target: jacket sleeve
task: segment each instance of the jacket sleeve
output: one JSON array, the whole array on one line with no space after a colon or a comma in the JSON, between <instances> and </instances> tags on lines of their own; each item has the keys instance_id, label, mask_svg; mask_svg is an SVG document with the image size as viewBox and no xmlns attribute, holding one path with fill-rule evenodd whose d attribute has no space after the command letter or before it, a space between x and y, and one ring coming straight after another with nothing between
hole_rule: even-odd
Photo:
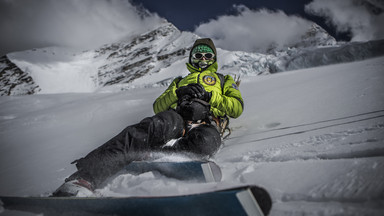
<instances>
[{"instance_id":1,"label":"jacket sleeve","mask_svg":"<svg viewBox=\"0 0 384 216\"><path fill-rule=\"evenodd\" d=\"M156 114L167 110L173 107L171 107L171 106L177 103L178 98L177 97L176 92L175 92L178 86L178 82L180 81L181 77L177 77L179 78L175 78L165 92L160 95L155 101L153 105L153 109L155 113Z\"/></svg>"},{"instance_id":2,"label":"jacket sleeve","mask_svg":"<svg viewBox=\"0 0 384 216\"><path fill-rule=\"evenodd\" d=\"M244 107L244 105L242 97L237 85L233 79L230 75L226 75L225 77L225 81L224 85L223 94L214 91L212 92L212 96L210 102L211 106L212 106L223 112L232 118L236 118L240 116L242 114Z\"/></svg>"}]
</instances>

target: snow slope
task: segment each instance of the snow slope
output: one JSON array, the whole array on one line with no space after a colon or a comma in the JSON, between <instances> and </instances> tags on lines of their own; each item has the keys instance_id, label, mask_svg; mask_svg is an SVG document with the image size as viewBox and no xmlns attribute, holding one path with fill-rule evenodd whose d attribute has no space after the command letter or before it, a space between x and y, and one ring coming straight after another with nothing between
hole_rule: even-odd
<instances>
[{"instance_id":1,"label":"snow slope","mask_svg":"<svg viewBox=\"0 0 384 216\"><path fill-rule=\"evenodd\" d=\"M104 188L98 191L101 196L165 195L193 193L205 190L240 185L253 184L265 187L272 195L274 203L271 215L384 215L384 206L384 57L361 61L292 71L265 76L243 77L240 88L245 102L245 111L241 117L230 122L234 133L224 143L223 147L213 158L223 170L223 181L219 183L209 183L183 182L163 177L157 177L152 173L147 173L137 176L127 174L116 177ZM75 167L69 163L83 156L109 139L125 127L153 114L152 102L166 87L134 89L115 93L75 93L22 96L0 97L0 195L47 195L57 188L67 176L74 172ZM187 160L177 155L164 155L163 160ZM11 214L16 212L4 211L1 215Z\"/></svg>"},{"instance_id":2,"label":"snow slope","mask_svg":"<svg viewBox=\"0 0 384 216\"><path fill-rule=\"evenodd\" d=\"M36 49L13 53L9 54L9 58L22 70L30 74L35 82L37 83L41 89L41 93L45 94L50 93L89 92L93 92L97 87L95 80L97 76L97 67L101 64L94 60L94 53L90 52L82 52L73 49L58 47L48 47L50 48Z\"/></svg>"}]
</instances>

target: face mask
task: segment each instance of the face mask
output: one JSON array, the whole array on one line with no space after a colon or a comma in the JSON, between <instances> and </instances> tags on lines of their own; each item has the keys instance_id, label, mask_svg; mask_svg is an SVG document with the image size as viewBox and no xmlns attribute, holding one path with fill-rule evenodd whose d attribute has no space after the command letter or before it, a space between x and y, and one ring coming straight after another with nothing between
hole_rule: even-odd
<instances>
[{"instance_id":1,"label":"face mask","mask_svg":"<svg viewBox=\"0 0 384 216\"><path fill-rule=\"evenodd\" d=\"M206 56L195 56L195 53L192 57L192 62L195 67L202 68L204 69L208 67L214 63L214 54L212 54L210 59L206 59ZM196 57L200 57L201 58L196 58Z\"/></svg>"},{"instance_id":2,"label":"face mask","mask_svg":"<svg viewBox=\"0 0 384 216\"><path fill-rule=\"evenodd\" d=\"M209 66L207 61L206 60L202 60L198 62L199 67L201 68L205 68Z\"/></svg>"}]
</instances>

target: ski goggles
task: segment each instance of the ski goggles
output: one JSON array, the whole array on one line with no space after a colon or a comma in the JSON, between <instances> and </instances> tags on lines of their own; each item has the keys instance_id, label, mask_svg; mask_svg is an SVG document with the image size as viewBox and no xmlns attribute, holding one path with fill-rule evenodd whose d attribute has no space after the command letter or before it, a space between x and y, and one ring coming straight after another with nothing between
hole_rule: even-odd
<instances>
[{"instance_id":1,"label":"ski goggles","mask_svg":"<svg viewBox=\"0 0 384 216\"><path fill-rule=\"evenodd\" d=\"M204 56L204 58L209 60L214 58L215 55L212 53L194 53L192 56L193 58L198 59L202 59Z\"/></svg>"}]
</instances>

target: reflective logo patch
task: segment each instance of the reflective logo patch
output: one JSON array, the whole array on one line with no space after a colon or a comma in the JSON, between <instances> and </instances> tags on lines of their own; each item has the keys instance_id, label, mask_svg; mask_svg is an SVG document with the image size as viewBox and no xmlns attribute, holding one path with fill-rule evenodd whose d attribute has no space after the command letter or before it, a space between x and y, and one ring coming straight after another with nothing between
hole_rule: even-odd
<instances>
[{"instance_id":1,"label":"reflective logo patch","mask_svg":"<svg viewBox=\"0 0 384 216\"><path fill-rule=\"evenodd\" d=\"M232 86L234 89L238 90L238 86L237 85L233 83Z\"/></svg>"},{"instance_id":2,"label":"reflective logo patch","mask_svg":"<svg viewBox=\"0 0 384 216\"><path fill-rule=\"evenodd\" d=\"M214 77L207 75L203 77L203 82L208 85L212 85L211 86L216 84L216 79Z\"/></svg>"}]
</instances>

